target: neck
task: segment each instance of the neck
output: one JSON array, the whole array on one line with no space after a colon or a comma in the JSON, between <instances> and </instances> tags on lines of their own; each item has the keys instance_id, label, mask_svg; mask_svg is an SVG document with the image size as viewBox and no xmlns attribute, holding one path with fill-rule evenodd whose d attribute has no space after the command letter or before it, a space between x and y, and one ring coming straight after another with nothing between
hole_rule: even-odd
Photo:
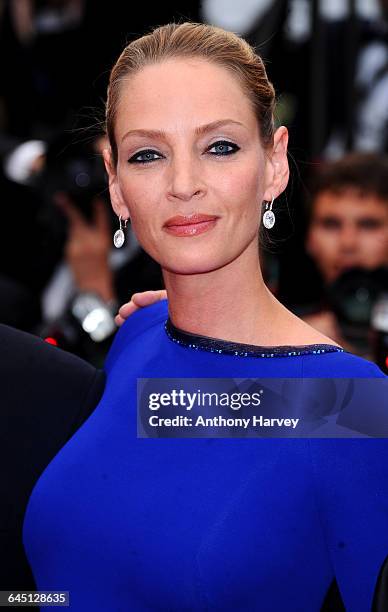
<instances>
[{"instance_id":1,"label":"neck","mask_svg":"<svg viewBox=\"0 0 388 612\"><path fill-rule=\"evenodd\" d=\"M241 343L262 345L271 344L275 320L278 315L278 302L265 285L262 277L256 245L252 245L256 250L248 249L235 260L222 268L206 273L186 275L174 273L164 270L163 274L169 302L169 315L173 324L178 328L188 332Z\"/></svg>"}]
</instances>

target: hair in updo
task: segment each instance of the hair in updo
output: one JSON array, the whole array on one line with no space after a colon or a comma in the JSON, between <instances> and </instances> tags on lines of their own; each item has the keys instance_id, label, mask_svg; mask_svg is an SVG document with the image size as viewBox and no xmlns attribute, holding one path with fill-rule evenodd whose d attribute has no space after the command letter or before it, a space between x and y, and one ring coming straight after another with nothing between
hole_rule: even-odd
<instances>
[{"instance_id":1,"label":"hair in updo","mask_svg":"<svg viewBox=\"0 0 388 612\"><path fill-rule=\"evenodd\" d=\"M149 33L129 43L119 57L111 72L107 94L105 126L112 152L112 162L117 165L117 147L114 134L115 117L120 96L121 82L148 65L155 64L171 58L195 58L204 59L226 68L239 78L242 87L252 104L257 118L263 147L268 147L273 145L275 92L271 83L268 79L263 61L250 44L236 34L215 26L192 22L171 23L156 28Z\"/></svg>"}]
</instances>

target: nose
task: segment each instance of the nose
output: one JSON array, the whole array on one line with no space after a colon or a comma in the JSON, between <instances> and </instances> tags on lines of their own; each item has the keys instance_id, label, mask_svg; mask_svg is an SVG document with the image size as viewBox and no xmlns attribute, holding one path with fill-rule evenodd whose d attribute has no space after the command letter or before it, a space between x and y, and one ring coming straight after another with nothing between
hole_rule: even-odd
<instances>
[{"instance_id":1,"label":"nose","mask_svg":"<svg viewBox=\"0 0 388 612\"><path fill-rule=\"evenodd\" d=\"M170 169L169 186L167 196L169 200L173 200L190 201L194 196L199 197L205 194L204 182L202 181L198 162L194 159L187 155L187 156L176 159L172 162Z\"/></svg>"},{"instance_id":2,"label":"nose","mask_svg":"<svg viewBox=\"0 0 388 612\"><path fill-rule=\"evenodd\" d=\"M347 252L352 253L357 251L358 247L358 234L357 229L352 225L347 225L345 224L342 229L339 236L340 247L342 252Z\"/></svg>"}]
</instances>

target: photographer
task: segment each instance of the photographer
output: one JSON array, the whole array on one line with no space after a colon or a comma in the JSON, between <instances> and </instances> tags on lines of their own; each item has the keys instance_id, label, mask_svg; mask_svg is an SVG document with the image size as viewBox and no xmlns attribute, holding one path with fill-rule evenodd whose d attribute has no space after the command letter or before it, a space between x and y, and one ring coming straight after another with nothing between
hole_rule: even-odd
<instances>
[{"instance_id":1,"label":"photographer","mask_svg":"<svg viewBox=\"0 0 388 612\"><path fill-rule=\"evenodd\" d=\"M41 336L54 338L60 346L82 357L96 366L100 366L115 330L114 317L118 304L126 301L129 289L131 293L163 288L159 266L140 248L134 235L128 227L124 249L114 249L112 236L116 228L115 219L107 201L107 182L100 151L102 142L96 137L86 142L75 142L74 132L60 134L48 147L44 169L36 182L36 187L46 204L47 215L51 218L51 225L64 254L58 261L56 268L42 295L43 324L38 331Z\"/></svg>"},{"instance_id":2,"label":"photographer","mask_svg":"<svg viewBox=\"0 0 388 612\"><path fill-rule=\"evenodd\" d=\"M339 160L322 165L313 180L308 213L309 220L306 241L306 250L313 260L321 276L324 289L324 297L315 312L304 316L304 320L352 350L365 355L371 352L369 330L372 307L387 286L388 242L388 157L376 154L353 153Z\"/></svg>"}]
</instances>

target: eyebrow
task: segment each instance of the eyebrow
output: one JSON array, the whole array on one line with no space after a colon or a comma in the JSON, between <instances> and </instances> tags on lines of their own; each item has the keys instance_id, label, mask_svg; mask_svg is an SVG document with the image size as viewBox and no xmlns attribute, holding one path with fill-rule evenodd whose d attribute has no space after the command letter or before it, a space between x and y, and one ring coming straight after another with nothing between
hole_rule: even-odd
<instances>
[{"instance_id":1,"label":"eyebrow","mask_svg":"<svg viewBox=\"0 0 388 612\"><path fill-rule=\"evenodd\" d=\"M200 126L196 127L194 131L196 136L202 135L210 131L218 128L223 126L227 124L233 124L241 126L247 129L245 125L238 121L230 119L225 119L223 120L219 120ZM128 131L123 137L122 141L131 135L144 136L153 138L166 139L168 134L162 130L154 130L136 129Z\"/></svg>"}]
</instances>

